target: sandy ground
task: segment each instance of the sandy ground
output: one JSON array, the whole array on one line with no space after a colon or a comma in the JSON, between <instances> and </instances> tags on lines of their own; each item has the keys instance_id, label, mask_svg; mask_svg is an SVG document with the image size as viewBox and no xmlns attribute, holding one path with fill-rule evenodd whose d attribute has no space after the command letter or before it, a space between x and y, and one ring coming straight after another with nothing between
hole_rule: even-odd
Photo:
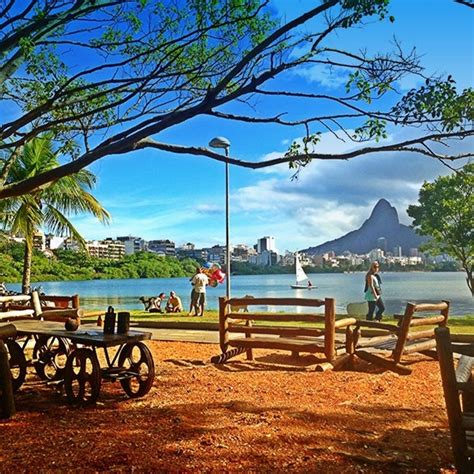
<instances>
[{"instance_id":1,"label":"sandy ground","mask_svg":"<svg viewBox=\"0 0 474 474\"><path fill-rule=\"evenodd\" d=\"M298 367L283 365L292 361L288 354L271 351L255 351L256 360L250 364L243 355L220 367L209 364L209 358L219 352L217 345L177 342L152 341L149 345L154 354L157 376L150 393L142 399L128 400L118 383L104 383L99 401L95 407L73 408L67 404L62 393L38 383L37 377L31 374L16 397L18 414L9 421L0 421L0 472L74 471L79 472L309 472L313 473L432 472L451 472L452 455L437 362L421 357L413 366L413 375L401 376L358 363L355 371L317 373L307 368L312 358L302 358Z\"/></svg>"}]
</instances>

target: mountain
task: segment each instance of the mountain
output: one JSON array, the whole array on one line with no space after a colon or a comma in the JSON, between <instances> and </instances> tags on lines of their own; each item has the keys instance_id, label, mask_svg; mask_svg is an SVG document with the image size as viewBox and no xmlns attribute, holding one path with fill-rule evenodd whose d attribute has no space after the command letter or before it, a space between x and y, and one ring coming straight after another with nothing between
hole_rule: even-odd
<instances>
[{"instance_id":1,"label":"mountain","mask_svg":"<svg viewBox=\"0 0 474 474\"><path fill-rule=\"evenodd\" d=\"M426 242L426 237L419 236L413 229L405 225L400 224L397 211L386 199L380 199L375 206L370 216L359 229L352 231L341 237L301 251L308 254L313 255L323 254L332 250L337 254L341 254L345 251L358 254L366 254L371 250L379 247L377 240L383 236L386 240L386 250L392 252L395 246L402 246L402 255L408 255L409 249L419 247L421 243Z\"/></svg>"}]
</instances>

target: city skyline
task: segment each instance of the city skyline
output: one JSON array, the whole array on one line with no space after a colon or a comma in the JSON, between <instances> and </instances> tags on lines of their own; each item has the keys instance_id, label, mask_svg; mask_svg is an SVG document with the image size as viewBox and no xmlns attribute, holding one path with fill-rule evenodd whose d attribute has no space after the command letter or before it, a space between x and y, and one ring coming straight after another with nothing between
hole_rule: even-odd
<instances>
[{"instance_id":1,"label":"city skyline","mask_svg":"<svg viewBox=\"0 0 474 474\"><path fill-rule=\"evenodd\" d=\"M280 251L304 248L330 240L360 226L378 199L386 198L398 209L402 224L411 224L405 211L408 205L416 202L419 189L424 180L432 180L451 171L437 161L425 157L392 154L383 156L368 156L346 162L333 161L312 163L304 169L297 180L290 179L293 173L285 164L257 172L230 166L230 242L248 244L260 236L269 234L275 236ZM88 239L114 235L139 234L148 239L164 236L176 242L192 241L199 246L225 243L224 198L224 165L202 157L182 156L178 158L155 151L139 151L118 157L107 158L89 167L97 175L98 185L94 194L113 215L110 227L102 227L90 216L78 216L72 219L80 232ZM332 40L342 47L357 50L366 46L370 52L393 48L393 35L398 37L407 51L415 44L427 74L452 74L461 89L472 84L473 37L466 38L465 32L473 28L471 16L466 14L466 8L454 2L439 2L434 9L429 2L421 0L409 4L402 2L392 4L389 9L396 19L394 23L373 21L349 35L341 33ZM230 140L230 156L257 161L283 155L291 142L302 136L304 130L257 124L251 134L238 122L221 126L212 117L192 120L177 132L168 129L164 138L183 145L207 147L213 136L224 136ZM334 76L329 69L314 67L299 75L286 75L276 81L275 86L314 89L325 93L344 88L345 77ZM332 133L323 131L318 149L322 152L342 152L355 146L342 137L336 138ZM310 5L309 1L286 2L282 0L272 2L283 16L292 18ZM288 116L297 117L307 104L288 102ZM404 81L397 84L400 96L413 87L421 84L420 80ZM406 138L389 129L389 142Z\"/></svg>"}]
</instances>

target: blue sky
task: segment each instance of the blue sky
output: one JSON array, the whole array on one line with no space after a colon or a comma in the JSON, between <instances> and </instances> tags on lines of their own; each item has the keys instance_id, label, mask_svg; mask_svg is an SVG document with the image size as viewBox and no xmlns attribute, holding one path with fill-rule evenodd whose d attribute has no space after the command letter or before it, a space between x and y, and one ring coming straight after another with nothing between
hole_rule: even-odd
<instances>
[{"instance_id":1,"label":"blue sky","mask_svg":"<svg viewBox=\"0 0 474 474\"><path fill-rule=\"evenodd\" d=\"M255 171L231 167L231 243L252 245L263 235L274 235L279 252L312 246L337 237L360 226L379 198L386 198L397 208L402 222L409 223L405 210L409 204L416 202L418 191L422 183L448 171L443 165L426 157L388 155L368 156L345 162L314 162L303 170L298 180L291 180L292 172L285 166ZM178 245L190 241L201 247L225 242L224 164L201 157L176 156L153 150L143 150L122 156L115 156L102 159L90 168L97 176L98 184L94 193L112 215L112 223L106 228L87 215L71 219L87 239L133 235L148 239L171 239ZM452 74L460 87L473 86L473 15L471 10L450 0L393 0L390 12L397 18L394 24L374 22L355 31L341 33L331 40L332 45L357 51L365 47L370 51L386 51L395 35L407 50L415 46L428 73ZM291 141L303 136L303 130L264 125L245 126L238 123L223 124L215 119L198 118L175 130L171 129L159 137L161 141L192 146L206 146L213 136L226 136L231 142L230 156L248 160L258 160L284 153ZM328 71L308 69L303 75L282 78L274 87L298 86L329 93L342 85L343 78L331 76ZM311 0L273 0L273 5L289 19L314 4ZM335 139L330 133L323 133L322 151L347 150L350 145ZM286 112L295 117L309 104L288 102ZM412 80L398 85L403 92L416 85ZM392 131L391 140L405 137Z\"/></svg>"}]
</instances>

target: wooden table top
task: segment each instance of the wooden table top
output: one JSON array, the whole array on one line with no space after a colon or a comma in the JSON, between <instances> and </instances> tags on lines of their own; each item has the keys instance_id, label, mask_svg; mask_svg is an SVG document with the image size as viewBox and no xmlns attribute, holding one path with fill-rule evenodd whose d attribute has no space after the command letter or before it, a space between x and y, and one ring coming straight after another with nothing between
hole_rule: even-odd
<instances>
[{"instance_id":1,"label":"wooden table top","mask_svg":"<svg viewBox=\"0 0 474 474\"><path fill-rule=\"evenodd\" d=\"M81 326L77 331L69 331L65 329L64 323L34 320L22 320L14 322L18 336L25 336L34 335L66 338L76 343L101 347L109 347L151 339L151 332L129 331L124 334L104 334L103 329L98 327L93 327Z\"/></svg>"}]
</instances>

